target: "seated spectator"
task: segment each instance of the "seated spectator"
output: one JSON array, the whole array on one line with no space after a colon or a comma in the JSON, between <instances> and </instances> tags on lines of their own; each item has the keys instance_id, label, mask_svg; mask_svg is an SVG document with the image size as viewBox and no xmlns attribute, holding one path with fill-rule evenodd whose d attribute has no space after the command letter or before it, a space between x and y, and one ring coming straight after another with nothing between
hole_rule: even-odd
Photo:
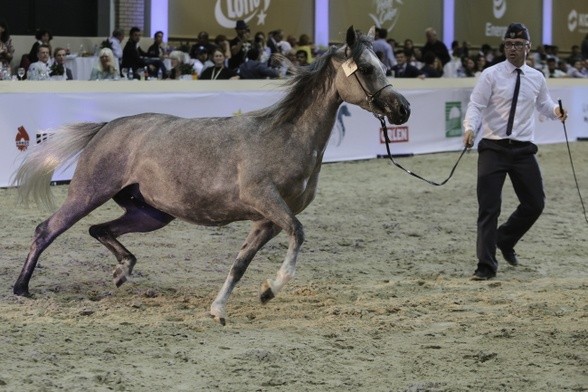
<instances>
[{"instance_id":1,"label":"seated spectator","mask_svg":"<svg viewBox=\"0 0 588 392\"><path fill-rule=\"evenodd\" d=\"M0 65L4 66L9 67L13 57L15 49L12 43L12 39L8 31L7 25L5 21L0 21Z\"/></svg>"},{"instance_id":2,"label":"seated spectator","mask_svg":"<svg viewBox=\"0 0 588 392\"><path fill-rule=\"evenodd\" d=\"M93 68L91 72L90 80L118 80L120 77L120 73L118 65L118 61L115 57L112 50L108 48L102 48L99 53L99 58L97 64Z\"/></svg>"},{"instance_id":3,"label":"seated spectator","mask_svg":"<svg viewBox=\"0 0 588 392\"><path fill-rule=\"evenodd\" d=\"M27 79L32 80L45 80L49 79L49 75L51 70L49 61L50 59L50 49L48 45L44 44L39 44L37 54L38 61L31 63L27 72Z\"/></svg>"},{"instance_id":4,"label":"seated spectator","mask_svg":"<svg viewBox=\"0 0 588 392\"><path fill-rule=\"evenodd\" d=\"M205 46L199 46L195 51L195 57L193 61L193 67L199 78L203 70L210 67L214 66L214 64L209 58L209 53Z\"/></svg>"},{"instance_id":5,"label":"seated spectator","mask_svg":"<svg viewBox=\"0 0 588 392\"><path fill-rule=\"evenodd\" d=\"M308 62L311 63L314 61L314 47L311 41L309 36L306 34L301 34L298 40L297 46L293 47L296 51L300 50L304 50L307 52L308 58Z\"/></svg>"},{"instance_id":6,"label":"seated spectator","mask_svg":"<svg viewBox=\"0 0 588 392\"><path fill-rule=\"evenodd\" d=\"M408 63L408 59L403 49L397 49L396 52L396 60L397 64L391 68L394 73L394 77L401 78L415 78L419 76L420 72L418 68Z\"/></svg>"},{"instance_id":7,"label":"seated spectator","mask_svg":"<svg viewBox=\"0 0 588 392\"><path fill-rule=\"evenodd\" d=\"M585 61L579 60L577 60L574 64L572 68L571 66L568 72L568 76L574 78L588 78L588 71L584 65Z\"/></svg>"},{"instance_id":8,"label":"seated spectator","mask_svg":"<svg viewBox=\"0 0 588 392\"><path fill-rule=\"evenodd\" d=\"M241 79L256 79L277 78L279 75L278 71L270 67L265 63L260 62L259 59L260 55L259 51L256 47L252 47L247 53L247 61L239 66L239 75Z\"/></svg>"},{"instance_id":9,"label":"seated spectator","mask_svg":"<svg viewBox=\"0 0 588 392\"><path fill-rule=\"evenodd\" d=\"M459 77L475 77L476 75L476 65L473 59L469 57L465 56L462 59L462 73Z\"/></svg>"},{"instance_id":10,"label":"seated spectator","mask_svg":"<svg viewBox=\"0 0 588 392\"><path fill-rule=\"evenodd\" d=\"M165 64L159 59L145 57L147 54L138 46L141 36L141 30L137 27L131 27L129 34L129 38L123 50L123 56L122 67L125 68L132 69L134 78L139 79L140 78L138 70L141 69L147 68L147 71L150 76L156 76L161 69L162 74L166 74Z\"/></svg>"},{"instance_id":11,"label":"seated spectator","mask_svg":"<svg viewBox=\"0 0 588 392\"><path fill-rule=\"evenodd\" d=\"M237 20L235 29L237 34L235 38L229 41L230 44L231 56L229 59L228 64L229 68L235 70L239 68L246 60L246 55L251 48L252 47L251 42L249 39L250 33L249 27L244 20Z\"/></svg>"},{"instance_id":12,"label":"seated spectator","mask_svg":"<svg viewBox=\"0 0 588 392\"><path fill-rule=\"evenodd\" d=\"M215 37L214 42L217 48L221 50L222 51L224 55L226 60L224 61L228 62L228 60L231 56L230 44L226 36L221 34L220 34ZM225 64L226 67L229 64Z\"/></svg>"},{"instance_id":13,"label":"seated spectator","mask_svg":"<svg viewBox=\"0 0 588 392\"><path fill-rule=\"evenodd\" d=\"M266 62L269 66L269 61L271 54L271 50L267 45L265 35L263 32L257 32L254 37L254 40L253 45L257 46L258 49L260 53L260 61L262 62Z\"/></svg>"},{"instance_id":14,"label":"seated spectator","mask_svg":"<svg viewBox=\"0 0 588 392\"><path fill-rule=\"evenodd\" d=\"M169 54L169 58L171 63L171 69L169 70L168 77L170 79L178 80L181 79L182 75L191 75L193 71L192 65L189 62L189 57L187 53L178 50L174 50Z\"/></svg>"},{"instance_id":15,"label":"seated spectator","mask_svg":"<svg viewBox=\"0 0 588 392\"><path fill-rule=\"evenodd\" d=\"M112 36L108 40L110 44L110 48L118 62L119 66L121 65L123 56L122 40L124 39L124 33L121 29L116 29L112 32Z\"/></svg>"},{"instance_id":16,"label":"seated spectator","mask_svg":"<svg viewBox=\"0 0 588 392\"><path fill-rule=\"evenodd\" d=\"M54 52L54 62L50 68L50 72L49 76L54 80L73 80L72 70L65 66L66 53L66 49L57 47Z\"/></svg>"},{"instance_id":17,"label":"seated spectator","mask_svg":"<svg viewBox=\"0 0 588 392\"><path fill-rule=\"evenodd\" d=\"M154 35L154 43L148 48L147 53L147 57L163 59L165 55L165 50L163 40L164 33L161 31L157 31Z\"/></svg>"},{"instance_id":18,"label":"seated spectator","mask_svg":"<svg viewBox=\"0 0 588 392\"><path fill-rule=\"evenodd\" d=\"M197 52L200 47L204 47L209 54L213 53L214 50L218 47L216 43L210 42L208 32L202 31L198 34L196 43L190 48L189 54L191 58L196 59L197 57Z\"/></svg>"},{"instance_id":19,"label":"seated spectator","mask_svg":"<svg viewBox=\"0 0 588 392\"><path fill-rule=\"evenodd\" d=\"M546 66L545 75L548 78L558 78L567 77L567 74L563 72L559 69L557 67L557 62L555 58L549 57L551 58L547 58L546 62Z\"/></svg>"},{"instance_id":20,"label":"seated spectator","mask_svg":"<svg viewBox=\"0 0 588 392\"><path fill-rule=\"evenodd\" d=\"M296 51L296 61L298 66L305 66L309 65L308 59L308 55L306 51L304 50L300 50Z\"/></svg>"},{"instance_id":21,"label":"seated spectator","mask_svg":"<svg viewBox=\"0 0 588 392\"><path fill-rule=\"evenodd\" d=\"M39 61L38 54L38 50L41 45L46 45L51 54L51 49L50 42L53 37L51 33L47 30L43 29L38 29L35 34L36 41L33 45L29 53L29 61L32 63Z\"/></svg>"},{"instance_id":22,"label":"seated spectator","mask_svg":"<svg viewBox=\"0 0 588 392\"><path fill-rule=\"evenodd\" d=\"M427 51L429 52L424 53L423 57L424 65L420 70L422 78L439 78L443 76L443 68L442 64L439 59L437 59L435 55L432 51Z\"/></svg>"},{"instance_id":23,"label":"seated spectator","mask_svg":"<svg viewBox=\"0 0 588 392\"><path fill-rule=\"evenodd\" d=\"M573 65L577 60L583 60L579 45L572 45L570 54L567 58L566 61L569 65Z\"/></svg>"},{"instance_id":24,"label":"seated spectator","mask_svg":"<svg viewBox=\"0 0 588 392\"><path fill-rule=\"evenodd\" d=\"M220 80L235 79L239 79L239 77L235 71L231 70L226 67L226 59L222 50L218 48L213 51L213 60L214 66L204 69L201 74L199 78L203 80Z\"/></svg>"},{"instance_id":25,"label":"seated spectator","mask_svg":"<svg viewBox=\"0 0 588 392\"><path fill-rule=\"evenodd\" d=\"M487 68L487 62L486 57L482 54L478 54L477 58L476 59L476 70L475 75L476 77L480 75L485 68Z\"/></svg>"}]
</instances>

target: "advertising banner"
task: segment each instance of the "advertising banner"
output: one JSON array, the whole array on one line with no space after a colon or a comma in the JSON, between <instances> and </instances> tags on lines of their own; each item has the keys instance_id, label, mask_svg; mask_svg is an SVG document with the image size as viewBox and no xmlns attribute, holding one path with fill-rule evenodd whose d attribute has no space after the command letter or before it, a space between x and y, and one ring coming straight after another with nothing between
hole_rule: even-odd
<instances>
[{"instance_id":1,"label":"advertising banner","mask_svg":"<svg viewBox=\"0 0 588 392\"><path fill-rule=\"evenodd\" d=\"M281 0L214 0L193 2L193 0L175 0L169 2L168 16L169 20L169 36L175 38L195 38L200 31L207 31L212 38L219 34L224 34L230 39L235 36L236 20L243 20L250 26L252 40L255 33L260 31L266 34L270 31L280 29L287 35L291 34L298 37L302 34L307 34L312 37L314 33L314 0L285 1Z\"/></svg>"},{"instance_id":2,"label":"advertising banner","mask_svg":"<svg viewBox=\"0 0 588 392\"><path fill-rule=\"evenodd\" d=\"M467 0L455 0L455 15L454 38L459 41L466 41L476 48L488 43L493 49L499 47L509 24L515 22L524 24L528 27L533 48L542 43L542 0L479 0L475 1Z\"/></svg>"},{"instance_id":3,"label":"advertising banner","mask_svg":"<svg viewBox=\"0 0 588 392\"><path fill-rule=\"evenodd\" d=\"M329 30L331 42L344 42L346 31L350 25L366 33L371 26L388 29L388 38L393 38L400 43L407 39L411 39L418 47L425 43L425 29L432 26L437 32L439 37L443 37L443 0L366 0L362 1L352 0L338 0L329 2Z\"/></svg>"},{"instance_id":4,"label":"advertising banner","mask_svg":"<svg viewBox=\"0 0 588 392\"><path fill-rule=\"evenodd\" d=\"M572 45L580 45L582 41L588 34L588 1L584 0L558 0L553 2L552 19L552 44L557 45L559 49L567 52L571 50Z\"/></svg>"}]
</instances>

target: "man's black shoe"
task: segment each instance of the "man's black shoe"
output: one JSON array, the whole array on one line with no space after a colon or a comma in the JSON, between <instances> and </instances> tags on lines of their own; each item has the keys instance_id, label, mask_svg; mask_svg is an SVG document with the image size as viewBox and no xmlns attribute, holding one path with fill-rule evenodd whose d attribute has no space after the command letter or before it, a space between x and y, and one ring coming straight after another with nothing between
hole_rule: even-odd
<instances>
[{"instance_id":1,"label":"man's black shoe","mask_svg":"<svg viewBox=\"0 0 588 392\"><path fill-rule=\"evenodd\" d=\"M476 270L471 278L471 280L479 281L488 280L495 277L497 273L490 271L486 271Z\"/></svg>"},{"instance_id":2,"label":"man's black shoe","mask_svg":"<svg viewBox=\"0 0 588 392\"><path fill-rule=\"evenodd\" d=\"M498 248L501 252L503 257L511 266L515 266L519 265L519 264L516 253L515 253L514 249L507 249L498 245L497 246Z\"/></svg>"}]
</instances>

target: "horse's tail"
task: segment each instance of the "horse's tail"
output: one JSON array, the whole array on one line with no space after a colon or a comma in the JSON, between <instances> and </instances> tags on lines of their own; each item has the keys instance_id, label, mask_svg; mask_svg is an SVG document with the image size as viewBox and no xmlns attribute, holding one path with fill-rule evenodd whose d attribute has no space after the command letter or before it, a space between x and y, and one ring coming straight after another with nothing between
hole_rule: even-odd
<instances>
[{"instance_id":1,"label":"horse's tail","mask_svg":"<svg viewBox=\"0 0 588 392\"><path fill-rule=\"evenodd\" d=\"M73 159L81 152L106 123L88 123L69 124L50 135L47 140L33 147L13 176L12 185L18 186L18 201L28 206L31 199L39 205L52 209L55 207L50 189L51 178L56 169L68 162L73 163Z\"/></svg>"}]
</instances>

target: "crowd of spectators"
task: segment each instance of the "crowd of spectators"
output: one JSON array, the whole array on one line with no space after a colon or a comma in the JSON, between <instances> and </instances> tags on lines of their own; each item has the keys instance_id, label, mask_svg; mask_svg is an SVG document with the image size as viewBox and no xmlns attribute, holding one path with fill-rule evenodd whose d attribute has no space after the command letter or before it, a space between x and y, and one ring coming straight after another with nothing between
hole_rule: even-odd
<instances>
[{"instance_id":1,"label":"crowd of spectators","mask_svg":"<svg viewBox=\"0 0 588 392\"><path fill-rule=\"evenodd\" d=\"M291 35L286 36L282 30L273 30L266 34L260 30L252 36L250 28L244 20L238 20L235 26L235 34L232 39L220 34L211 41L208 32L201 31L192 45L182 44L176 49L164 42L164 32L158 31L154 34L152 45L145 51L140 47L141 31L138 27L131 27L125 45L125 32L116 28L96 52L97 59L90 80L104 80L153 78L162 79L260 79L285 77L296 67L309 65L321 54L306 33L297 38ZM449 50L439 38L434 28L427 28L424 33L425 43L422 47L415 46L412 39L406 39L401 43L389 37L387 29L377 28L373 46L374 50L384 65L389 76L400 78L437 78L476 77L486 68L505 59L502 47L494 48L487 44L474 51L467 42L454 41ZM573 45L565 58L559 56L559 48L554 45L537 45L526 60L529 65L543 72L546 78L588 78L588 36L578 45ZM72 80L71 71L65 65L65 59L70 49L51 50L52 35L49 30L39 29L28 55L24 55L19 66L29 71L23 78L35 79L44 78ZM0 20L0 69L9 75L13 59L14 49L6 23Z\"/></svg>"}]
</instances>

